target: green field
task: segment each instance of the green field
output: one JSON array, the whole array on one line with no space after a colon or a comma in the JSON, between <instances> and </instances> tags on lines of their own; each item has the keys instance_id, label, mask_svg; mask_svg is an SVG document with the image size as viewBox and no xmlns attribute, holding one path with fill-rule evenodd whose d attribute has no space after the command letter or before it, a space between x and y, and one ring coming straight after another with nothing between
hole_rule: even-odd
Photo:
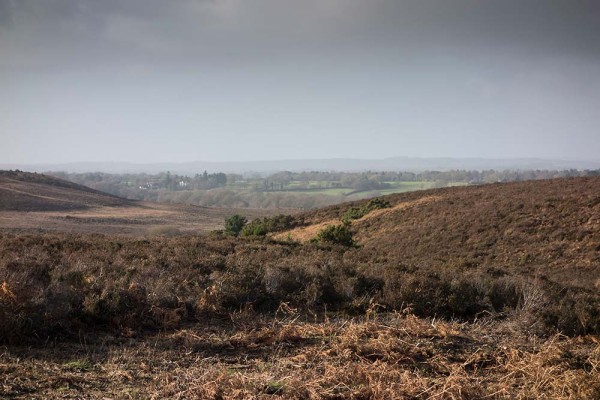
<instances>
[{"instance_id":1,"label":"green field","mask_svg":"<svg viewBox=\"0 0 600 400\"><path fill-rule=\"evenodd\" d=\"M362 191L357 191L351 188L345 187L330 187L335 182L319 181L312 181L308 182L292 182L287 187L288 190L283 190L283 192L289 192L301 194L312 195L347 196L350 198L361 198L380 195L385 195L420 190L430 189L436 186L436 182L427 181L405 182L385 182L392 186L386 189ZM457 186L466 185L465 183L453 182L446 185L449 186ZM305 190L301 186L309 186Z\"/></svg>"},{"instance_id":2,"label":"green field","mask_svg":"<svg viewBox=\"0 0 600 400\"><path fill-rule=\"evenodd\" d=\"M353 191L353 189L349 188L312 188L310 189L305 189L285 190L282 192L296 193L300 194L313 195L321 195L340 196L344 196Z\"/></svg>"},{"instance_id":3,"label":"green field","mask_svg":"<svg viewBox=\"0 0 600 400\"><path fill-rule=\"evenodd\" d=\"M331 197L331 201L338 202L361 199L385 195L421 190L431 189L436 187L440 187L438 182L430 181L389 181L383 182L391 187L383 189L359 190L348 186L340 187L344 184L340 181L318 180L305 181L295 180L287 183L281 191L276 184L273 190L266 190L265 193L280 193L293 194L308 198L312 196L324 196ZM253 188L259 191L263 191L263 187L255 182L246 182L242 184L229 184L228 188L235 191L246 190ZM463 186L469 184L460 182L449 182L444 186ZM322 204L328 204L331 202L327 201Z\"/></svg>"}]
</instances>

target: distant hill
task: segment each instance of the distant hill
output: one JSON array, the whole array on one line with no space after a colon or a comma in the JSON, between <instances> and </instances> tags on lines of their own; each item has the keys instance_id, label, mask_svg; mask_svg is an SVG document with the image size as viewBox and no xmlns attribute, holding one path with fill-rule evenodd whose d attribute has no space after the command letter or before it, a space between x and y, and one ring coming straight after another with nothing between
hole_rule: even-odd
<instances>
[{"instance_id":1,"label":"distant hill","mask_svg":"<svg viewBox=\"0 0 600 400\"><path fill-rule=\"evenodd\" d=\"M0 211L48 211L79 210L93 207L112 206L131 206L132 201L101 192L82 185L77 184L61 179L41 174L18 171L0 171Z\"/></svg>"},{"instance_id":2,"label":"distant hill","mask_svg":"<svg viewBox=\"0 0 600 400\"><path fill-rule=\"evenodd\" d=\"M41 174L16 171L0 171L0 235L2 231L19 232L42 232L40 231L91 233L143 236L157 236L206 233L222 228L224 219L234 214L243 212L249 219L273 215L281 210L272 210L213 208L190 205L128 200L61 179Z\"/></svg>"}]
</instances>

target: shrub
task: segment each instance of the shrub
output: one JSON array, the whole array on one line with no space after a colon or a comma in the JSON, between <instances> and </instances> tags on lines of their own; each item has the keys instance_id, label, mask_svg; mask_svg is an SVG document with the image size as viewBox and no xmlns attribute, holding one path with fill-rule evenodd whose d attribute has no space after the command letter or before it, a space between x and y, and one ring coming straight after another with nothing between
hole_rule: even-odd
<instances>
[{"instance_id":1,"label":"shrub","mask_svg":"<svg viewBox=\"0 0 600 400\"><path fill-rule=\"evenodd\" d=\"M344 223L349 223L353 220L361 218L365 215L363 208L351 207L344 213L341 219Z\"/></svg>"},{"instance_id":2,"label":"shrub","mask_svg":"<svg viewBox=\"0 0 600 400\"><path fill-rule=\"evenodd\" d=\"M257 218L244 227L241 232L242 236L264 236L272 232L284 231L295 227L297 224L296 220L291 215L278 215L273 217Z\"/></svg>"},{"instance_id":3,"label":"shrub","mask_svg":"<svg viewBox=\"0 0 600 400\"><path fill-rule=\"evenodd\" d=\"M555 294L552 304L546 304L540 311L541 319L546 330L550 333L557 331L569 335L579 335L592 334L600 332L600 301L597 297L583 291L579 292L571 290L561 294Z\"/></svg>"},{"instance_id":4,"label":"shrub","mask_svg":"<svg viewBox=\"0 0 600 400\"><path fill-rule=\"evenodd\" d=\"M367 212L367 213L373 210L378 209L390 208L392 206L391 205L388 201L381 198L376 198L369 200L369 201L364 208Z\"/></svg>"},{"instance_id":5,"label":"shrub","mask_svg":"<svg viewBox=\"0 0 600 400\"><path fill-rule=\"evenodd\" d=\"M265 236L269 232L264 222L259 219L256 219L251 222L245 226L241 231L241 235L246 237L251 236Z\"/></svg>"},{"instance_id":6,"label":"shrub","mask_svg":"<svg viewBox=\"0 0 600 400\"><path fill-rule=\"evenodd\" d=\"M270 218L262 218L269 232L274 232L283 231L294 228L299 224L294 217L289 215L285 215L281 214Z\"/></svg>"},{"instance_id":7,"label":"shrub","mask_svg":"<svg viewBox=\"0 0 600 400\"><path fill-rule=\"evenodd\" d=\"M224 229L226 233L234 236L238 236L244 227L247 223L247 219L239 214L235 214L225 219L225 227Z\"/></svg>"},{"instance_id":8,"label":"shrub","mask_svg":"<svg viewBox=\"0 0 600 400\"><path fill-rule=\"evenodd\" d=\"M316 241L321 242L346 246L350 247L355 245L353 234L350 229L348 224L344 224L340 225L329 225L319 232L316 238Z\"/></svg>"},{"instance_id":9,"label":"shrub","mask_svg":"<svg viewBox=\"0 0 600 400\"><path fill-rule=\"evenodd\" d=\"M374 210L379 209L388 208L392 206L388 201L381 198L375 198L368 201L364 206L360 207L352 207L347 210L342 216L341 220L345 223L349 223L353 220L361 218L369 213Z\"/></svg>"}]
</instances>

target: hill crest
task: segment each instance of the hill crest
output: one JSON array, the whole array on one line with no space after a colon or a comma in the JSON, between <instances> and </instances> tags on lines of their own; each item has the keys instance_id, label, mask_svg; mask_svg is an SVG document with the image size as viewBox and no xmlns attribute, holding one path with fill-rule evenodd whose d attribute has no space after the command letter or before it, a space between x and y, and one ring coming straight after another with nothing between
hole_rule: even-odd
<instances>
[{"instance_id":1,"label":"hill crest","mask_svg":"<svg viewBox=\"0 0 600 400\"><path fill-rule=\"evenodd\" d=\"M109 194L81 185L58 178L42 174L18 171L0 171L0 210L9 211L54 211L86 209L95 207L110 206L114 207L131 205L132 201Z\"/></svg>"}]
</instances>

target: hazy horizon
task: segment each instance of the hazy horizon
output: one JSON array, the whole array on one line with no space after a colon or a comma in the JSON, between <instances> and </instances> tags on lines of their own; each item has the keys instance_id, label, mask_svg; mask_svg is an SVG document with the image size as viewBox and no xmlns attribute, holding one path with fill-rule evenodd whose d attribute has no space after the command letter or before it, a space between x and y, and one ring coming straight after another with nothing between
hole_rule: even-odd
<instances>
[{"instance_id":1,"label":"hazy horizon","mask_svg":"<svg viewBox=\"0 0 600 400\"><path fill-rule=\"evenodd\" d=\"M495 170L499 171L568 170L600 170L600 161L586 160L557 160L534 158L494 159L478 158L443 158L392 157L379 159L338 158L322 159L293 159L279 160L231 161L209 162L208 161L148 163L116 162L92 162L88 161L63 163L13 164L0 162L0 170L17 169L32 172L59 172L76 173L99 172L120 174L125 173L160 173L168 171L188 175L193 175L207 171L213 173L275 173L283 171L300 172L304 171L355 172L378 171L396 171L413 172L463 170L478 171Z\"/></svg>"},{"instance_id":2,"label":"hazy horizon","mask_svg":"<svg viewBox=\"0 0 600 400\"><path fill-rule=\"evenodd\" d=\"M518 159L600 161L600 3L588 1L435 0L320 0L291 1L259 0L100 1L85 0L0 0L0 164L55 164L87 162L173 163L327 159L383 159L392 157Z\"/></svg>"}]
</instances>

